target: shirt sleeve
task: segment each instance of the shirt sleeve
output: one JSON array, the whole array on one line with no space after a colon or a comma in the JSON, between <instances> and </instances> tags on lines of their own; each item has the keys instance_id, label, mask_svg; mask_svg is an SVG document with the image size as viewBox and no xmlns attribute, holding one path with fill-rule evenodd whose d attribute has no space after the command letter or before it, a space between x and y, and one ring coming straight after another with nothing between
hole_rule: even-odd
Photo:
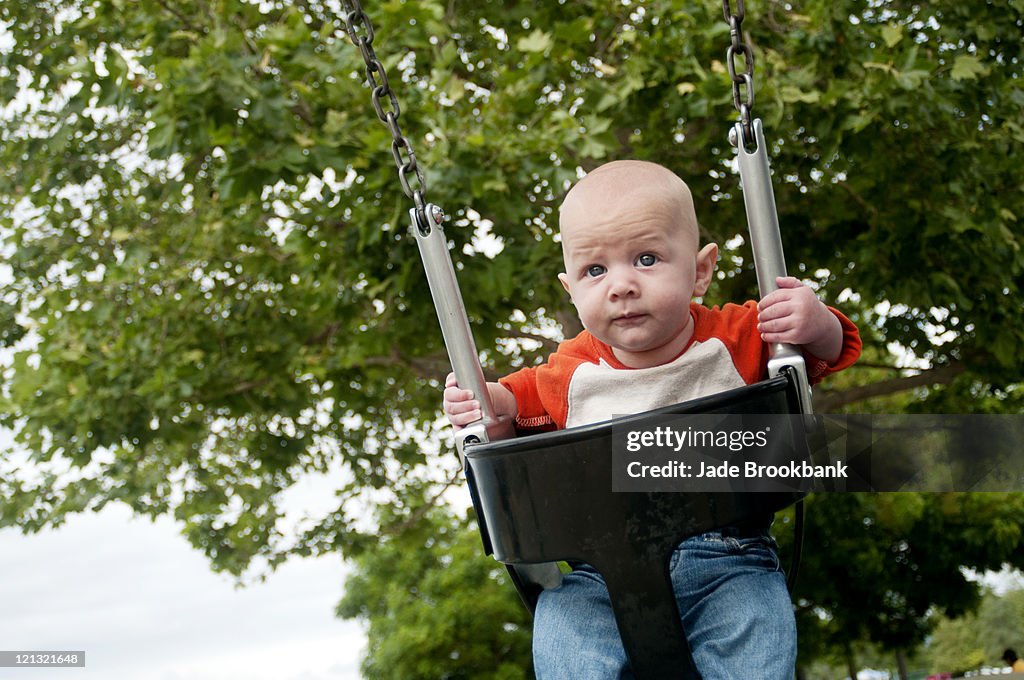
<instances>
[{"instance_id":1,"label":"shirt sleeve","mask_svg":"<svg viewBox=\"0 0 1024 680\"><path fill-rule=\"evenodd\" d=\"M527 367L499 379L499 383L511 391L516 401L517 411L515 422L516 431L521 433L547 431L556 429L554 420L545 409L538 384L538 367Z\"/></svg>"},{"instance_id":2,"label":"shirt sleeve","mask_svg":"<svg viewBox=\"0 0 1024 680\"><path fill-rule=\"evenodd\" d=\"M568 386L577 367L584 362L598 362L600 353L595 340L587 331L583 331L575 338L562 342L543 365L522 369L498 381L510 390L516 399L517 415L515 423L517 431L523 434L542 432L565 428L568 414Z\"/></svg>"},{"instance_id":3,"label":"shirt sleeve","mask_svg":"<svg viewBox=\"0 0 1024 680\"><path fill-rule=\"evenodd\" d=\"M850 367L861 356L862 342L857 328L847 317L835 308L829 307L827 308L839 319L843 335L842 346L839 356L834 362L830 363L805 351L804 355L807 367L808 377L811 384L815 384L827 376Z\"/></svg>"}]
</instances>

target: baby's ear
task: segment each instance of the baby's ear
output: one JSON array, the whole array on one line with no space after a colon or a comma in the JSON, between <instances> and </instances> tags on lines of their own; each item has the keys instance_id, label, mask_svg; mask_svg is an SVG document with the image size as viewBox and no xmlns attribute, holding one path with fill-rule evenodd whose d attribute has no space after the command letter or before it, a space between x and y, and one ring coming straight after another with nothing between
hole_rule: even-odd
<instances>
[{"instance_id":1,"label":"baby's ear","mask_svg":"<svg viewBox=\"0 0 1024 680\"><path fill-rule=\"evenodd\" d=\"M562 285L566 292L570 294L570 300L572 295L570 289L568 277L566 273L559 273L557 277L559 281Z\"/></svg>"},{"instance_id":2,"label":"baby's ear","mask_svg":"<svg viewBox=\"0 0 1024 680\"><path fill-rule=\"evenodd\" d=\"M717 245L713 243L709 243L702 248L698 253L696 259L696 274L693 295L696 297L703 296L708 290L718 257L718 250Z\"/></svg>"}]
</instances>

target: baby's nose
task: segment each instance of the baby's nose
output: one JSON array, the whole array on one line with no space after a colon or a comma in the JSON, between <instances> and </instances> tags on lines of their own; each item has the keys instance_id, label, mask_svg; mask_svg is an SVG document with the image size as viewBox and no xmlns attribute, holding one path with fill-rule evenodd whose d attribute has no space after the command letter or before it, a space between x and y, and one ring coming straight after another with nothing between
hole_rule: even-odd
<instances>
[{"instance_id":1,"label":"baby's nose","mask_svg":"<svg viewBox=\"0 0 1024 680\"><path fill-rule=\"evenodd\" d=\"M608 293L612 299L634 296L638 293L638 287L636 279L632 272L616 272L610 277Z\"/></svg>"}]
</instances>

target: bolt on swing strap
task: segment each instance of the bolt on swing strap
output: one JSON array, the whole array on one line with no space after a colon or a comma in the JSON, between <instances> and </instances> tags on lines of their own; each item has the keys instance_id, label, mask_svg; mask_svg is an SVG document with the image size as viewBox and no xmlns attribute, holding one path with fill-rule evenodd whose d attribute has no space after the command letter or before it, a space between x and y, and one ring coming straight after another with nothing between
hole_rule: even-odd
<instances>
[{"instance_id":1,"label":"bolt on swing strap","mask_svg":"<svg viewBox=\"0 0 1024 680\"><path fill-rule=\"evenodd\" d=\"M372 103L378 119L387 126L392 136L391 149L403 193L414 202L421 229L427 224L425 216L426 203L425 199L426 183L419 167L411 144L402 132L399 123L401 111L397 98L391 88L384 66L377 57L372 44L375 36L373 26L358 0L341 0L347 34L354 45L359 49L365 63L366 77L372 91ZM415 175L417 186L413 187L409 180L411 175Z\"/></svg>"}]
</instances>

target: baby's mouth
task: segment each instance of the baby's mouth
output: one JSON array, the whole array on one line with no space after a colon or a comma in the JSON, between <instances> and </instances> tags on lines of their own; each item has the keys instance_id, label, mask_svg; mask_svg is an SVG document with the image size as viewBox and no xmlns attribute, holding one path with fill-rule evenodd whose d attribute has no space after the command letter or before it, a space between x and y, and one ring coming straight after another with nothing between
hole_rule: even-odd
<instances>
[{"instance_id":1,"label":"baby's mouth","mask_svg":"<svg viewBox=\"0 0 1024 680\"><path fill-rule=\"evenodd\" d=\"M617 316L612 319L612 322L616 324L629 326L641 323L647 317L646 313L628 312Z\"/></svg>"}]
</instances>

